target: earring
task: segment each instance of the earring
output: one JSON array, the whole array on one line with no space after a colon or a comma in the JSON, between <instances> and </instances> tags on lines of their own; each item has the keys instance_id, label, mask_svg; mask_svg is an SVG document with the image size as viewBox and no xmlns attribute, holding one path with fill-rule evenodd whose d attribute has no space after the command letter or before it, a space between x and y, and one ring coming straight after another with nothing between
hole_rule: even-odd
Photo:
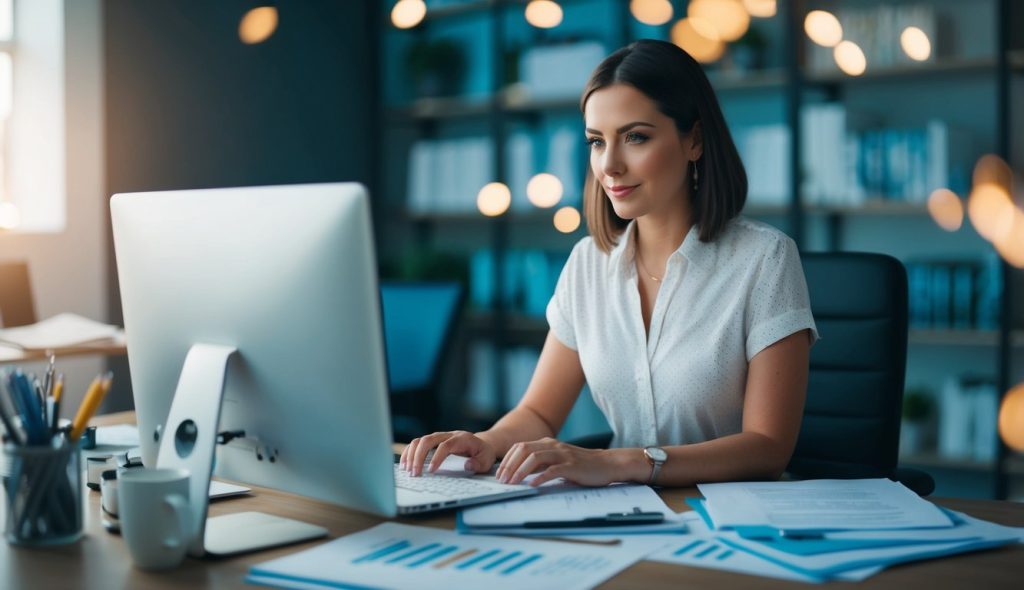
<instances>
[{"instance_id":1,"label":"earring","mask_svg":"<svg viewBox=\"0 0 1024 590\"><path fill-rule=\"evenodd\" d=\"M695 194L698 190L698 177L697 162L693 161L693 191Z\"/></svg>"}]
</instances>

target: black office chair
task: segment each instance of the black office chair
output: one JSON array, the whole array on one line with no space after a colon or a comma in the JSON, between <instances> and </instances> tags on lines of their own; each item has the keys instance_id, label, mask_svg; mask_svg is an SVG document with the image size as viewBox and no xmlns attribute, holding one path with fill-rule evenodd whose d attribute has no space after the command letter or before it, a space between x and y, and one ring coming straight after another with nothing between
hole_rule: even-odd
<instances>
[{"instance_id":1,"label":"black office chair","mask_svg":"<svg viewBox=\"0 0 1024 590\"><path fill-rule=\"evenodd\" d=\"M796 448L787 470L791 476L799 479L885 477L898 481L924 497L934 490L934 480L924 471L897 468L900 424L907 349L908 299L906 271L897 259L881 254L855 253L808 253L801 256L809 291L812 311L821 339L811 350L809 383L803 420Z\"/></svg>"},{"instance_id":2,"label":"black office chair","mask_svg":"<svg viewBox=\"0 0 1024 590\"><path fill-rule=\"evenodd\" d=\"M442 414L440 386L443 365L453 337L464 299L464 288L457 282L382 282L380 286L394 439L400 441L407 441L417 436L437 430L440 425Z\"/></svg>"},{"instance_id":3,"label":"black office chair","mask_svg":"<svg viewBox=\"0 0 1024 590\"><path fill-rule=\"evenodd\" d=\"M812 347L806 406L796 448L787 470L788 476L799 479L889 478L902 483L920 495L929 495L934 489L934 480L924 471L897 467L900 422L906 362L908 301L906 272L899 261L887 255L859 253L802 254L812 310L821 340ZM571 441L587 448L606 448L611 440L611 433L599 433Z\"/></svg>"}]
</instances>

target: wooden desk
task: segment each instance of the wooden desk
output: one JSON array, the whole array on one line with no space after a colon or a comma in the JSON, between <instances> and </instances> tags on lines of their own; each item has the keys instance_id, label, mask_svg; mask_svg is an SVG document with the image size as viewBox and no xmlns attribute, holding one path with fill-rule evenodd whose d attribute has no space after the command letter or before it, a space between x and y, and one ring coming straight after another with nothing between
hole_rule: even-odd
<instances>
[{"instance_id":1,"label":"wooden desk","mask_svg":"<svg viewBox=\"0 0 1024 590\"><path fill-rule=\"evenodd\" d=\"M52 351L59 360L66 357L96 355L103 356L118 356L128 354L123 339L110 343L57 348ZM0 364L17 364L29 362L46 361L49 357L47 351L39 350L24 351L10 345L0 344Z\"/></svg>"},{"instance_id":2,"label":"wooden desk","mask_svg":"<svg viewBox=\"0 0 1024 590\"><path fill-rule=\"evenodd\" d=\"M75 544L51 549L23 549L0 542L0 588L97 588L255 588L244 584L243 579L251 565L312 547L323 540L226 559L209 560L188 558L180 568L160 573L150 573L134 569L122 538L106 533L99 521L99 493L88 491L86 502L85 537ZM888 588L902 590L917 588L932 590L970 587L988 590L999 588L1019 588L1024 569L1024 546L1016 546L894 567L858 584L856 588ZM328 528L332 538L365 529L384 520L306 498L262 488L254 488L253 496L214 502L210 507L211 516L250 510L262 511L319 524ZM601 588L630 589L729 588L812 588L800 583L646 561L636 564L605 583ZM936 503L991 521L1014 526L1024 526L1024 505L1006 502L951 499L935 499ZM453 527L453 513L400 518L398 522L449 529ZM684 498L699 495L695 488L662 491L662 495L670 507L679 512L685 509ZM103 417L102 424L123 421L123 415ZM850 583L833 582L833 586L850 589Z\"/></svg>"}]
</instances>

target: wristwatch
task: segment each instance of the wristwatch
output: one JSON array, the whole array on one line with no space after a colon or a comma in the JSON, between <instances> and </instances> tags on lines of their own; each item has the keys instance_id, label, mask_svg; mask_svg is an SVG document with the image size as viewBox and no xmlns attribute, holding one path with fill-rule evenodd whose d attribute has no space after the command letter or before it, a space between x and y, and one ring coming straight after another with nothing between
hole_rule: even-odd
<instances>
[{"instance_id":1,"label":"wristwatch","mask_svg":"<svg viewBox=\"0 0 1024 590\"><path fill-rule=\"evenodd\" d=\"M668 457L667 453L663 448L651 446L643 449L644 456L648 463L652 465L652 472L647 485L653 485L655 482L663 464L667 461Z\"/></svg>"}]
</instances>

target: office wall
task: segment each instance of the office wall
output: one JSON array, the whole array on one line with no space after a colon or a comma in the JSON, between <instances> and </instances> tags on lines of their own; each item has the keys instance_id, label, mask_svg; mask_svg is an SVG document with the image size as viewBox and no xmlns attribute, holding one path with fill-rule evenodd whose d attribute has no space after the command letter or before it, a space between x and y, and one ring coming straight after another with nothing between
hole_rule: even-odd
<instances>
[{"instance_id":1,"label":"office wall","mask_svg":"<svg viewBox=\"0 0 1024 590\"><path fill-rule=\"evenodd\" d=\"M258 3L238 0L104 0L106 151L107 194L136 191L352 180L364 182L374 189L374 154L378 151L374 124L377 26L370 26L371 2L296 0L278 3L279 28L266 42L250 46L239 42L238 27L242 16ZM109 307L111 318L121 319L113 254L109 253ZM120 389L110 407L124 406L131 400L126 389Z\"/></svg>"}]
</instances>

